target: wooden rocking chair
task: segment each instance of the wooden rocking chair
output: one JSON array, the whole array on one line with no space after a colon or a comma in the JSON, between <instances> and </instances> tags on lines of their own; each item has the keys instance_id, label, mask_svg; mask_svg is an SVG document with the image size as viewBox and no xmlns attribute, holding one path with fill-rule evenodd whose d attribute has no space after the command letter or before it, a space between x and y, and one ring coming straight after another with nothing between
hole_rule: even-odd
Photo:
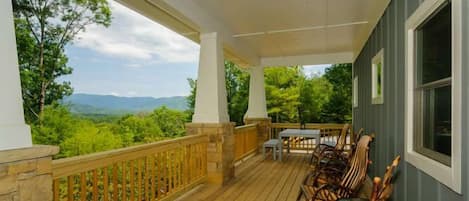
<instances>
[{"instance_id":1,"label":"wooden rocking chair","mask_svg":"<svg viewBox=\"0 0 469 201\"><path fill-rule=\"evenodd\" d=\"M340 199L340 201L387 201L390 197L393 191L392 178L394 170L396 169L400 161L400 156L397 156L393 161L391 165L386 167L386 171L384 175L384 180L379 177L375 177L373 181L373 186L371 195L369 199L354 198L344 199Z\"/></svg>"},{"instance_id":2,"label":"wooden rocking chair","mask_svg":"<svg viewBox=\"0 0 469 201\"><path fill-rule=\"evenodd\" d=\"M304 197L306 201L334 201L342 198L346 198L354 196L362 185L366 178L366 174L369 163L369 144L372 140L372 137L368 136L362 136L359 141L355 153L350 160L348 167L341 177L336 177L334 171L343 172L342 170L338 170L332 167L326 167L315 171L306 177L301 187L300 193L297 198L298 201Z\"/></svg>"},{"instance_id":3,"label":"wooden rocking chair","mask_svg":"<svg viewBox=\"0 0 469 201\"><path fill-rule=\"evenodd\" d=\"M371 195L370 201L386 201L391 195L393 191L392 180L393 173L394 171L397 167L400 161L400 156L397 156L393 161L391 165L392 166L387 166L385 174L383 179L381 183L381 178L377 177L374 178L373 185L373 191Z\"/></svg>"},{"instance_id":4,"label":"wooden rocking chair","mask_svg":"<svg viewBox=\"0 0 469 201\"><path fill-rule=\"evenodd\" d=\"M349 124L345 124L341 131L336 143L335 146L333 146L329 144L319 144L315 149L312 154L312 156L310 162L311 165L315 165L320 162L323 157L328 154L330 155L331 154L335 156L333 157L342 157L344 148L345 148L347 136L350 126Z\"/></svg>"}]
</instances>

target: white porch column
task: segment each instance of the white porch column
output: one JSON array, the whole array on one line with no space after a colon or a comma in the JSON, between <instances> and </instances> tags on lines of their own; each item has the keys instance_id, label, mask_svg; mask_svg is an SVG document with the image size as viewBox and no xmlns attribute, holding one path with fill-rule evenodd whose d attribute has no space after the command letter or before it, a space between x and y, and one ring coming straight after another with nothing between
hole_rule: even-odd
<instances>
[{"instance_id":1,"label":"white porch column","mask_svg":"<svg viewBox=\"0 0 469 201\"><path fill-rule=\"evenodd\" d=\"M208 33L201 34L200 53L197 86L195 106L195 110L193 118L193 123L220 123L229 122L229 118L227 110L227 102L225 82L225 74L223 50L221 42L216 32Z\"/></svg>"},{"instance_id":2,"label":"white porch column","mask_svg":"<svg viewBox=\"0 0 469 201\"><path fill-rule=\"evenodd\" d=\"M0 150L12 149L32 146L32 141L29 126L25 125L24 117L21 93L20 78L18 63L16 44L12 6L12 1L8 0L0 1L0 85L0 92L1 96L0 101Z\"/></svg>"},{"instance_id":3,"label":"white porch column","mask_svg":"<svg viewBox=\"0 0 469 201\"><path fill-rule=\"evenodd\" d=\"M250 77L249 94L249 98L248 109L245 115L245 119L254 118L267 118L268 116L267 111L265 94L264 75L264 67L251 67L250 70Z\"/></svg>"}]
</instances>

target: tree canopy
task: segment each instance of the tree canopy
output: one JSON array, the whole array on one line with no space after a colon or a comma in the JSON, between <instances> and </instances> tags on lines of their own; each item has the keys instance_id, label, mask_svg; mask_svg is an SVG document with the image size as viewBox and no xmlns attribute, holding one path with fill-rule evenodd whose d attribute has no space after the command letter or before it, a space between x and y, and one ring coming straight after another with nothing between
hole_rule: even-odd
<instances>
[{"instance_id":1,"label":"tree canopy","mask_svg":"<svg viewBox=\"0 0 469 201\"><path fill-rule=\"evenodd\" d=\"M15 25L21 80L26 120L30 123L34 122L40 118L45 106L63 98L63 97L72 93L72 88L69 82L57 82L58 77L72 73L72 67L68 66L68 58L65 53L65 46L71 42L76 38L77 34L85 30L88 25L98 25L109 26L111 21L111 12L109 8L107 0L67 0L63 1L47 0L30 1L28 0L14 0L13 4L15 20Z\"/></svg>"}]
</instances>

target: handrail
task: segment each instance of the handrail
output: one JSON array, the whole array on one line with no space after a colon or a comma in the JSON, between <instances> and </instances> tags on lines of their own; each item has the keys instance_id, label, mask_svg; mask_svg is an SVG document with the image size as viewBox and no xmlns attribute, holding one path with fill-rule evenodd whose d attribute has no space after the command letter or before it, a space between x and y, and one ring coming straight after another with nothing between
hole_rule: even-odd
<instances>
[{"instance_id":1,"label":"handrail","mask_svg":"<svg viewBox=\"0 0 469 201\"><path fill-rule=\"evenodd\" d=\"M196 135L141 145L87 155L56 160L52 161L52 169L54 196L54 201L63 200L128 200L155 200L166 199L189 189L206 179L207 173L207 148L208 139L207 135Z\"/></svg>"},{"instance_id":2,"label":"handrail","mask_svg":"<svg viewBox=\"0 0 469 201\"><path fill-rule=\"evenodd\" d=\"M257 133L258 131L258 124L249 124L247 125L246 125L235 127L234 131L235 139L235 161L238 161L253 153L257 151L258 141Z\"/></svg>"}]
</instances>

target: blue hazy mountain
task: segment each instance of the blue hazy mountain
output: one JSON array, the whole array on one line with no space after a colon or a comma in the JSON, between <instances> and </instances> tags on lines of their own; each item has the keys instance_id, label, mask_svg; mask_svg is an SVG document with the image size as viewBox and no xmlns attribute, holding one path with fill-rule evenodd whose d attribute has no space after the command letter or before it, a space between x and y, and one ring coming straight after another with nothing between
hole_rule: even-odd
<instances>
[{"instance_id":1,"label":"blue hazy mountain","mask_svg":"<svg viewBox=\"0 0 469 201\"><path fill-rule=\"evenodd\" d=\"M180 110L186 110L188 107L186 97L180 96L162 98L144 97L122 97L110 95L81 94L80 94L74 94L65 98L62 102L64 105L68 105L73 113L86 114L113 114L132 113L150 111L163 106L173 109Z\"/></svg>"}]
</instances>

